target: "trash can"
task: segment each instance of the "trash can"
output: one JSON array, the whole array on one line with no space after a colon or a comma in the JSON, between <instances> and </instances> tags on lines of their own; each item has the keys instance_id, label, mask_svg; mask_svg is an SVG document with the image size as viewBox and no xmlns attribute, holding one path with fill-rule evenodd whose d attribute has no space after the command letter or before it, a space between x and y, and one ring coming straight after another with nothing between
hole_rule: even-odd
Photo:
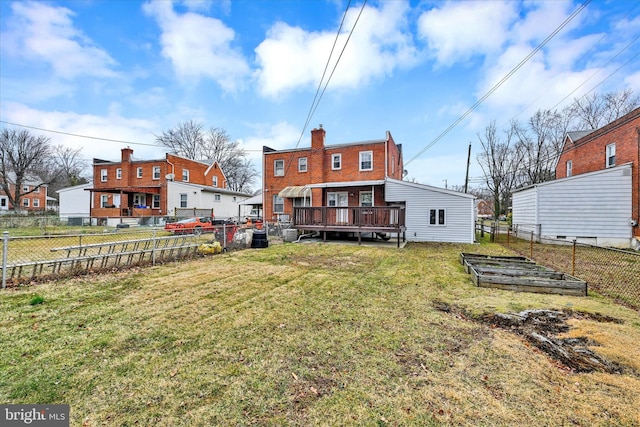
<instances>
[{"instance_id":1,"label":"trash can","mask_svg":"<svg viewBox=\"0 0 640 427\"><path fill-rule=\"evenodd\" d=\"M251 248L264 248L268 247L268 243L267 234L266 230L257 230L257 229L253 231L253 235L251 244Z\"/></svg>"}]
</instances>

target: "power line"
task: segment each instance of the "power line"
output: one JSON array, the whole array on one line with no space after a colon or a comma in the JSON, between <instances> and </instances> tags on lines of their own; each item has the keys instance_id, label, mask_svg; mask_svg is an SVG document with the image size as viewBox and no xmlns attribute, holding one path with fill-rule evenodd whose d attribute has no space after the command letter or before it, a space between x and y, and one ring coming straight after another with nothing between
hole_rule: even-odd
<instances>
[{"instance_id":1,"label":"power line","mask_svg":"<svg viewBox=\"0 0 640 427\"><path fill-rule=\"evenodd\" d=\"M424 148L404 164L407 165L416 159L445 136L469 115L514 74L539 51L589 4L592 0L588 0L577 9L559 26L517 65L508 73L475 103L460 117Z\"/></svg>"}]
</instances>

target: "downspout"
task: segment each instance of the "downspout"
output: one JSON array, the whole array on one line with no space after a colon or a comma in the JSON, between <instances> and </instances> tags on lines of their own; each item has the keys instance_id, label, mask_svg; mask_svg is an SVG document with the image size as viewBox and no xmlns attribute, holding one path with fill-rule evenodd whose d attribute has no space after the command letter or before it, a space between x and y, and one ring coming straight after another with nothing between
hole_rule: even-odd
<instances>
[{"instance_id":1,"label":"downspout","mask_svg":"<svg viewBox=\"0 0 640 427\"><path fill-rule=\"evenodd\" d=\"M636 193L638 208L635 227L640 229L640 126L636 126L636 130L638 138L638 156L636 160L636 172L638 176L637 184ZM640 232L637 239L640 241Z\"/></svg>"},{"instance_id":2,"label":"downspout","mask_svg":"<svg viewBox=\"0 0 640 427\"><path fill-rule=\"evenodd\" d=\"M389 131L387 131L385 142L385 173L384 177L386 178L388 175L388 147L389 135Z\"/></svg>"}]
</instances>

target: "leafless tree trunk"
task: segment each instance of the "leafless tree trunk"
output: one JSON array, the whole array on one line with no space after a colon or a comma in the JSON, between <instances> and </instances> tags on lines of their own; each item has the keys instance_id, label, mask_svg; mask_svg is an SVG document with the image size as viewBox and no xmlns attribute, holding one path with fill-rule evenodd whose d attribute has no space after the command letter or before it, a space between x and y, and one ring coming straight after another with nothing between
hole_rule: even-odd
<instances>
[{"instance_id":1,"label":"leafless tree trunk","mask_svg":"<svg viewBox=\"0 0 640 427\"><path fill-rule=\"evenodd\" d=\"M6 195L9 202L15 210L19 210L22 197L49 183L48 181L42 181L40 177L34 176L36 172L43 170L49 159L51 152L49 139L43 136L34 136L28 131L3 128L0 134L0 187ZM23 188L23 184L30 181L38 184L26 192ZM57 174L52 173L53 180Z\"/></svg>"}]
</instances>

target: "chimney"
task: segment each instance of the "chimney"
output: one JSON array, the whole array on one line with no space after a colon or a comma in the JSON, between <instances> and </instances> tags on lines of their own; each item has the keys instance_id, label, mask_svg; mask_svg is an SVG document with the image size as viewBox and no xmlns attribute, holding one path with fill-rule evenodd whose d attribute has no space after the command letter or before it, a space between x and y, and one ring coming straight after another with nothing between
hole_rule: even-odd
<instances>
[{"instance_id":1,"label":"chimney","mask_svg":"<svg viewBox=\"0 0 640 427\"><path fill-rule=\"evenodd\" d=\"M121 159L122 163L129 162L131 162L131 159L133 151L134 150L129 147L125 148L124 147L121 151Z\"/></svg>"},{"instance_id":2,"label":"chimney","mask_svg":"<svg viewBox=\"0 0 640 427\"><path fill-rule=\"evenodd\" d=\"M315 129L315 127L311 132L311 148L314 149L322 149L324 148L324 144L325 136L326 133L321 124L320 123L319 128Z\"/></svg>"}]
</instances>

